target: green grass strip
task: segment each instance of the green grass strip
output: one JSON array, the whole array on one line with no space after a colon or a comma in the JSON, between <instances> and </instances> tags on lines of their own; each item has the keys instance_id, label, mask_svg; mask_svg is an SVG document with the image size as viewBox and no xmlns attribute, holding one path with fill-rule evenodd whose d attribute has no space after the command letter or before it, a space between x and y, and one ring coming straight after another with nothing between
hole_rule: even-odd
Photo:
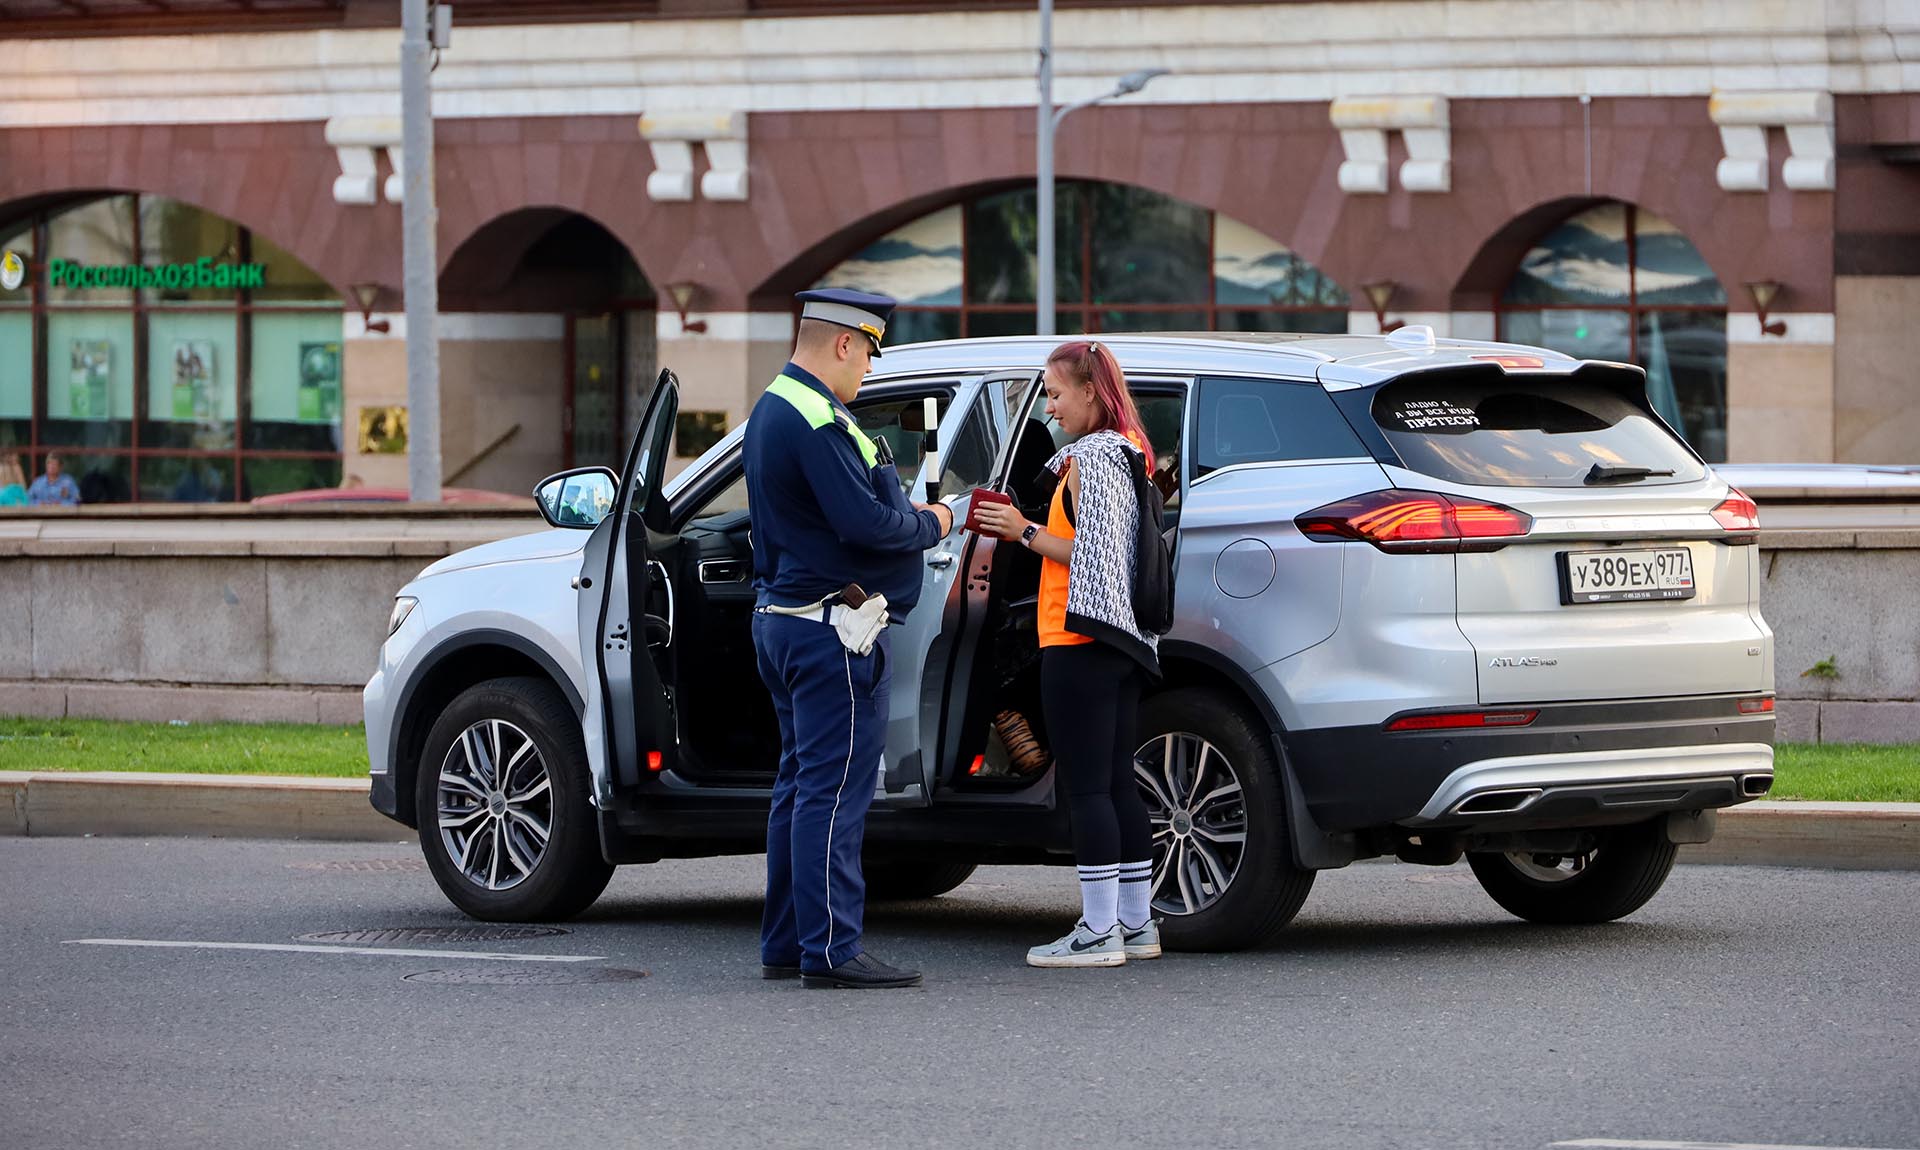
<instances>
[{"instance_id":1,"label":"green grass strip","mask_svg":"<svg viewBox=\"0 0 1920 1150\"><path fill-rule=\"evenodd\" d=\"M99 720L0 718L0 770L33 771L109 771L345 777L365 777L369 769L363 726L216 723L180 725Z\"/></svg>"},{"instance_id":2,"label":"green grass strip","mask_svg":"<svg viewBox=\"0 0 1920 1150\"><path fill-rule=\"evenodd\" d=\"M1861 744L1782 744L1776 748L1776 779L1771 798L1828 801L1920 801L1920 744L1873 745Z\"/></svg>"},{"instance_id":3,"label":"green grass strip","mask_svg":"<svg viewBox=\"0 0 1920 1150\"><path fill-rule=\"evenodd\" d=\"M96 720L0 718L0 770L65 771L125 771L349 777L364 777L368 770L363 726L216 723L183 725ZM1783 744L1777 748L1774 798L1834 801L1920 801L1920 744L1882 746L1853 744Z\"/></svg>"}]
</instances>

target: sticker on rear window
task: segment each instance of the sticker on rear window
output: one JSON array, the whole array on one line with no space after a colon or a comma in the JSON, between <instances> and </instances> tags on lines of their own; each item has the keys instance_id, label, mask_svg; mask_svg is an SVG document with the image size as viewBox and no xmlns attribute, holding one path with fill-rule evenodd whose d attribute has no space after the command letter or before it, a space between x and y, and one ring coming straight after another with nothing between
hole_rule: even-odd
<instances>
[{"instance_id":1,"label":"sticker on rear window","mask_svg":"<svg viewBox=\"0 0 1920 1150\"><path fill-rule=\"evenodd\" d=\"M1477 413L1471 408L1438 399L1408 399L1389 405L1383 414L1394 424L1389 430L1445 434L1464 434L1478 429L1481 425Z\"/></svg>"}]
</instances>

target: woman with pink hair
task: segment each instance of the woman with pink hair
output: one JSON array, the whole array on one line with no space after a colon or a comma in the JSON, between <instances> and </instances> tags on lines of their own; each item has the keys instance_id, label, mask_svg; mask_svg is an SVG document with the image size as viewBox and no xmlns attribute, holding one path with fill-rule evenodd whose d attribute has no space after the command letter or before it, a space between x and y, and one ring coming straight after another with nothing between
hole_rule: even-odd
<instances>
[{"instance_id":1,"label":"woman with pink hair","mask_svg":"<svg viewBox=\"0 0 1920 1150\"><path fill-rule=\"evenodd\" d=\"M1071 440L1047 465L1058 478L1045 525L1031 523L1011 505L983 506L976 514L985 532L1029 547L1042 557L1038 620L1043 707L1060 781L1069 794L1083 915L1067 936L1029 951L1026 962L1037 967L1115 966L1162 953L1150 906L1152 850L1148 811L1137 789L1133 768L1139 697L1147 678L1158 679L1157 636L1138 628L1131 598L1140 513L1133 469L1153 470L1152 451L1118 361L1107 346L1084 340L1062 344L1048 358L1044 380L1047 412Z\"/></svg>"}]
</instances>

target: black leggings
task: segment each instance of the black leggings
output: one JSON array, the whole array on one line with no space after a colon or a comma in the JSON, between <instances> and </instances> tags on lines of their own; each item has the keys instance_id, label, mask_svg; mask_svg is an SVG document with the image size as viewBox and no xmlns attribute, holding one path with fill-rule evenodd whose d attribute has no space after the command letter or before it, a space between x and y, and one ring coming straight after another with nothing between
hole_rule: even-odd
<instances>
[{"instance_id":1,"label":"black leggings","mask_svg":"<svg viewBox=\"0 0 1920 1150\"><path fill-rule=\"evenodd\" d=\"M1049 740L1070 800L1076 861L1082 866L1148 861L1152 856L1148 811L1137 789L1132 760L1137 744L1137 714L1144 672L1132 658L1105 642L1083 644L1045 647L1042 653L1042 697Z\"/></svg>"}]
</instances>

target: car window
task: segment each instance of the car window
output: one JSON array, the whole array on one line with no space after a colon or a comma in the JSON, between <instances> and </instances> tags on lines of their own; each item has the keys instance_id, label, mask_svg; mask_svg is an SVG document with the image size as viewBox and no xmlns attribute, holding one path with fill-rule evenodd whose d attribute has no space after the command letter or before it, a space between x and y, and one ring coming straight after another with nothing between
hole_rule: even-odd
<instances>
[{"instance_id":1,"label":"car window","mask_svg":"<svg viewBox=\"0 0 1920 1150\"><path fill-rule=\"evenodd\" d=\"M1148 385L1134 390L1134 399L1155 458L1154 479L1169 513L1179 506L1181 495L1182 434L1186 399L1185 389L1173 389L1163 385ZM1019 430L1019 436L1008 469L1009 486L1021 506L1031 506L1045 484L1040 472L1054 453L1068 441L1064 431L1045 412L1045 393L1037 390Z\"/></svg>"},{"instance_id":2,"label":"car window","mask_svg":"<svg viewBox=\"0 0 1920 1150\"><path fill-rule=\"evenodd\" d=\"M744 469L740 469L734 478L710 496L689 518L695 520L714 517L734 512L748 510L747 484Z\"/></svg>"},{"instance_id":3,"label":"car window","mask_svg":"<svg viewBox=\"0 0 1920 1150\"><path fill-rule=\"evenodd\" d=\"M1277 380L1205 379L1200 382L1195 441L1196 477L1232 465L1367 456L1367 450L1320 385Z\"/></svg>"},{"instance_id":4,"label":"car window","mask_svg":"<svg viewBox=\"0 0 1920 1150\"><path fill-rule=\"evenodd\" d=\"M987 399L983 392L968 415L960 432L945 453L940 490L942 496L950 496L991 483L997 438L989 433L990 416L986 409Z\"/></svg>"},{"instance_id":5,"label":"car window","mask_svg":"<svg viewBox=\"0 0 1920 1150\"><path fill-rule=\"evenodd\" d=\"M910 489L918 476L924 459L924 434L926 427L924 408L925 392L907 396L897 395L864 402L857 400L848 406L862 431L886 442L891 451L904 489ZM940 418L944 419L950 399L949 393L934 393Z\"/></svg>"},{"instance_id":6,"label":"car window","mask_svg":"<svg viewBox=\"0 0 1920 1150\"><path fill-rule=\"evenodd\" d=\"M1645 469L1637 482L1644 485L1698 481L1706 471L1687 447L1645 407L1600 381L1564 376L1476 374L1435 378L1410 377L1386 383L1373 398L1369 411L1405 466L1426 475L1469 485L1583 487L1598 468Z\"/></svg>"}]
</instances>

